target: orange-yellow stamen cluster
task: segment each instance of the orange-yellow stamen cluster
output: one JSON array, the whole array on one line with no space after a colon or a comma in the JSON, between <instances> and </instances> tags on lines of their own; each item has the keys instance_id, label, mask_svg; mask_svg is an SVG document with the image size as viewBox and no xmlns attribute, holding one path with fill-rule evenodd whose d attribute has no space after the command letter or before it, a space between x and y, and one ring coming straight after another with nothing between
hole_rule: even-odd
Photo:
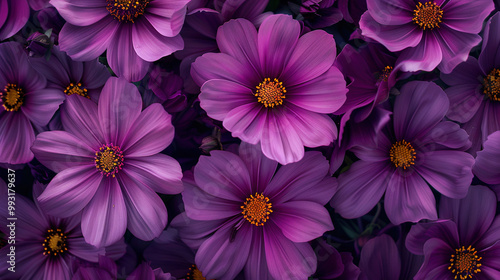
<instances>
[{"instance_id":1,"label":"orange-yellow stamen cluster","mask_svg":"<svg viewBox=\"0 0 500 280\"><path fill-rule=\"evenodd\" d=\"M466 249L463 245L461 248L455 249L455 254L452 254L450 260L450 265L448 268L454 275L455 273L454 279L472 279L474 274L481 272L480 266L482 266L480 262L482 258L477 255L476 249L470 246Z\"/></svg>"},{"instance_id":2,"label":"orange-yellow stamen cluster","mask_svg":"<svg viewBox=\"0 0 500 280\"><path fill-rule=\"evenodd\" d=\"M88 90L85 88L83 88L81 83L73 84L75 83L70 83L70 84L64 91L65 94L70 95L77 94L84 97L89 98L90 98L88 95Z\"/></svg>"},{"instance_id":3,"label":"orange-yellow stamen cluster","mask_svg":"<svg viewBox=\"0 0 500 280\"><path fill-rule=\"evenodd\" d=\"M495 101L500 101L500 70L498 69L493 69L483 80L483 93L492 100Z\"/></svg>"},{"instance_id":4,"label":"orange-yellow stamen cluster","mask_svg":"<svg viewBox=\"0 0 500 280\"><path fill-rule=\"evenodd\" d=\"M391 162L397 167L403 167L404 170L409 167L415 163L416 156L416 152L413 147L409 142L403 140L395 143L392 146L389 153Z\"/></svg>"},{"instance_id":5,"label":"orange-yellow stamen cluster","mask_svg":"<svg viewBox=\"0 0 500 280\"><path fill-rule=\"evenodd\" d=\"M269 215L273 212L271 209L272 205L269 201L269 197L266 197L262 194L255 193L255 195L250 195L241 207L244 218L248 220L252 224L258 226L263 226L265 222L269 219Z\"/></svg>"},{"instance_id":6,"label":"orange-yellow stamen cluster","mask_svg":"<svg viewBox=\"0 0 500 280\"><path fill-rule=\"evenodd\" d=\"M122 168L124 160L123 154L119 147L112 144L104 145L95 153L95 166L103 175L107 176L112 175L112 177L115 177L115 174Z\"/></svg>"},{"instance_id":7,"label":"orange-yellow stamen cluster","mask_svg":"<svg viewBox=\"0 0 500 280\"><path fill-rule=\"evenodd\" d=\"M206 279L203 275L201 271L197 268L197 266L193 264L189 269L189 271L186 277L184 278L187 280L206 280Z\"/></svg>"},{"instance_id":8,"label":"orange-yellow stamen cluster","mask_svg":"<svg viewBox=\"0 0 500 280\"><path fill-rule=\"evenodd\" d=\"M270 107L272 108L278 105L282 105L285 97L286 90L282 83L277 79L272 80L269 78L265 78L263 82L256 86L256 90L255 95L260 103L264 104L265 107Z\"/></svg>"},{"instance_id":9,"label":"orange-yellow stamen cluster","mask_svg":"<svg viewBox=\"0 0 500 280\"><path fill-rule=\"evenodd\" d=\"M19 87L15 84L7 84L4 89L3 92L0 92L0 97L3 106L6 111L18 111L21 106L23 105L25 97L24 91Z\"/></svg>"},{"instance_id":10,"label":"orange-yellow stamen cluster","mask_svg":"<svg viewBox=\"0 0 500 280\"><path fill-rule=\"evenodd\" d=\"M442 21L443 13L439 5L434 2L429 1L424 4L419 2L414 11L414 16L412 19L414 23L420 26L423 30L428 29L432 29L439 26Z\"/></svg>"},{"instance_id":11,"label":"orange-yellow stamen cluster","mask_svg":"<svg viewBox=\"0 0 500 280\"><path fill-rule=\"evenodd\" d=\"M47 235L42 245L43 245L44 250L43 255L56 256L61 254L67 251L68 250L66 242L67 236L63 233L61 229L52 230L54 229L50 229L47 231Z\"/></svg>"},{"instance_id":12,"label":"orange-yellow stamen cluster","mask_svg":"<svg viewBox=\"0 0 500 280\"><path fill-rule=\"evenodd\" d=\"M379 74L378 81L382 81L386 82L388 79L393 69L393 67L391 66L386 66Z\"/></svg>"},{"instance_id":13,"label":"orange-yellow stamen cluster","mask_svg":"<svg viewBox=\"0 0 500 280\"><path fill-rule=\"evenodd\" d=\"M149 4L150 0L107 0L107 8L106 8L109 12L113 16L120 21L125 22L131 22L133 23L135 19L144 14L145 8Z\"/></svg>"}]
</instances>

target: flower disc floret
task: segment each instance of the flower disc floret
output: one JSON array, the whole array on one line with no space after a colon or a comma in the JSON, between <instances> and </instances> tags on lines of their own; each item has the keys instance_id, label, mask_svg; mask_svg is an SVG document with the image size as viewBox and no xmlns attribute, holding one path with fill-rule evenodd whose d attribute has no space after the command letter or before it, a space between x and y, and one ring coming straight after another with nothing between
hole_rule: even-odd
<instances>
[{"instance_id":1,"label":"flower disc floret","mask_svg":"<svg viewBox=\"0 0 500 280\"><path fill-rule=\"evenodd\" d=\"M412 19L412 21L425 31L426 28L431 30L438 26L439 29L439 23L443 22L442 21L443 13L440 6L433 2L429 1L424 4L419 2L414 11L414 16Z\"/></svg>"},{"instance_id":2,"label":"flower disc floret","mask_svg":"<svg viewBox=\"0 0 500 280\"><path fill-rule=\"evenodd\" d=\"M144 14L146 6L149 4L150 0L107 0L107 6L106 8L112 16L113 15L117 19L122 22L132 22L140 16Z\"/></svg>"},{"instance_id":3,"label":"flower disc floret","mask_svg":"<svg viewBox=\"0 0 500 280\"><path fill-rule=\"evenodd\" d=\"M493 69L483 80L483 93L491 100L496 101L500 101L500 70L498 69Z\"/></svg>"},{"instance_id":4,"label":"flower disc floret","mask_svg":"<svg viewBox=\"0 0 500 280\"><path fill-rule=\"evenodd\" d=\"M403 141L398 141L392 145L389 153L391 162L397 167L402 167L405 169L413 165L414 165L416 157L416 152L413 147L408 141L402 140Z\"/></svg>"},{"instance_id":5,"label":"flower disc floret","mask_svg":"<svg viewBox=\"0 0 500 280\"><path fill-rule=\"evenodd\" d=\"M455 254L452 254L450 260L450 265L448 268L454 275L455 273L454 279L472 279L474 274L481 272L480 268L482 265L480 262L482 258L477 255L476 249L470 246L466 248L463 245L461 248L455 249Z\"/></svg>"},{"instance_id":6,"label":"flower disc floret","mask_svg":"<svg viewBox=\"0 0 500 280\"><path fill-rule=\"evenodd\" d=\"M42 245L44 249L43 255L48 255L55 256L60 255L68 250L66 241L67 237L65 233L60 229L51 229L47 230L47 235Z\"/></svg>"},{"instance_id":7,"label":"flower disc floret","mask_svg":"<svg viewBox=\"0 0 500 280\"><path fill-rule=\"evenodd\" d=\"M269 219L269 215L273 212L271 208L272 208L272 204L269 202L269 198L261 194L255 193L255 195L250 195L241 207L244 218L252 224L258 226L263 226L265 222Z\"/></svg>"},{"instance_id":8,"label":"flower disc floret","mask_svg":"<svg viewBox=\"0 0 500 280\"><path fill-rule=\"evenodd\" d=\"M282 83L276 77L272 80L269 78L265 78L263 82L259 83L259 85L255 87L257 89L254 95L258 98L258 102L262 103L265 107L269 107L274 108L275 106L282 105L285 97L286 90Z\"/></svg>"},{"instance_id":9,"label":"flower disc floret","mask_svg":"<svg viewBox=\"0 0 500 280\"><path fill-rule=\"evenodd\" d=\"M88 90L87 89L83 87L81 83L70 83L66 88L64 91L65 94L70 95L77 94L79 95L90 99L90 98L88 94Z\"/></svg>"},{"instance_id":10,"label":"flower disc floret","mask_svg":"<svg viewBox=\"0 0 500 280\"><path fill-rule=\"evenodd\" d=\"M104 145L95 153L95 166L103 175L107 176L112 175L112 177L115 177L115 174L122 168L124 160L123 154L120 147L116 146L112 144Z\"/></svg>"},{"instance_id":11,"label":"flower disc floret","mask_svg":"<svg viewBox=\"0 0 500 280\"><path fill-rule=\"evenodd\" d=\"M10 84L10 83L5 86L5 87L3 92L0 92L0 97L2 101L4 109L7 111L18 111L21 106L23 105L25 98L25 94L22 88L20 87L15 84Z\"/></svg>"}]
</instances>

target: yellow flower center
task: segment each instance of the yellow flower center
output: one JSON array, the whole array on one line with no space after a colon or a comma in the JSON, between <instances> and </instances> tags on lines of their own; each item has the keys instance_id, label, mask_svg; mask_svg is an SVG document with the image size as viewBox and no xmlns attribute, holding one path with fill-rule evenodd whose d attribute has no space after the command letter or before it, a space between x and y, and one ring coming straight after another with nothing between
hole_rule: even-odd
<instances>
[{"instance_id":1,"label":"yellow flower center","mask_svg":"<svg viewBox=\"0 0 500 280\"><path fill-rule=\"evenodd\" d=\"M184 278L187 280L206 280L206 279L203 275L201 271L197 268L197 266L193 264L189 269L189 271L186 277ZM212 280L214 280L213 278Z\"/></svg>"},{"instance_id":2,"label":"yellow flower center","mask_svg":"<svg viewBox=\"0 0 500 280\"><path fill-rule=\"evenodd\" d=\"M498 69L493 69L483 80L483 93L492 100L495 101L500 101L500 70Z\"/></svg>"},{"instance_id":3,"label":"yellow flower center","mask_svg":"<svg viewBox=\"0 0 500 280\"><path fill-rule=\"evenodd\" d=\"M403 167L404 170L409 167L415 163L416 156L416 152L410 143L404 140L394 143L392 146L389 153L391 162L397 167Z\"/></svg>"},{"instance_id":4,"label":"yellow flower center","mask_svg":"<svg viewBox=\"0 0 500 280\"><path fill-rule=\"evenodd\" d=\"M90 98L88 95L88 90L85 88L83 88L81 83L73 84L75 83L70 83L70 84L64 91L65 94L70 95L77 94L84 97L89 98Z\"/></svg>"},{"instance_id":5,"label":"yellow flower center","mask_svg":"<svg viewBox=\"0 0 500 280\"><path fill-rule=\"evenodd\" d=\"M413 22L418 25L424 30L427 28L430 29L437 27L439 28L439 23L442 23L443 12L440 7L440 6L433 2L429 1L424 4L420 2L416 6L414 13Z\"/></svg>"},{"instance_id":6,"label":"yellow flower center","mask_svg":"<svg viewBox=\"0 0 500 280\"><path fill-rule=\"evenodd\" d=\"M25 97L24 91L19 87L15 84L7 84L4 89L3 92L0 92L0 96L2 103L3 106L6 111L18 111L19 109L23 104Z\"/></svg>"},{"instance_id":7,"label":"yellow flower center","mask_svg":"<svg viewBox=\"0 0 500 280\"><path fill-rule=\"evenodd\" d=\"M65 252L68 250L66 242L67 236L63 233L61 229L55 229L57 230L50 229L47 231L47 235L42 245L44 249L43 255L49 255L56 256Z\"/></svg>"},{"instance_id":8,"label":"yellow flower center","mask_svg":"<svg viewBox=\"0 0 500 280\"><path fill-rule=\"evenodd\" d=\"M391 66L386 66L379 74L378 81L382 81L386 82L388 79L393 69L393 67Z\"/></svg>"},{"instance_id":9,"label":"yellow flower center","mask_svg":"<svg viewBox=\"0 0 500 280\"><path fill-rule=\"evenodd\" d=\"M122 168L124 160L123 154L119 147L112 144L104 145L95 153L95 166L103 175L115 177L115 174Z\"/></svg>"},{"instance_id":10,"label":"yellow flower center","mask_svg":"<svg viewBox=\"0 0 500 280\"><path fill-rule=\"evenodd\" d=\"M265 78L263 82L256 86L256 90L255 95L260 103L264 104L265 107L270 107L272 108L278 105L282 105L285 97L286 90L282 83L275 78L271 82L271 78Z\"/></svg>"},{"instance_id":11,"label":"yellow flower center","mask_svg":"<svg viewBox=\"0 0 500 280\"><path fill-rule=\"evenodd\" d=\"M106 0L107 4L106 8L109 12L113 16L120 21L125 22L132 22L141 15L143 15L146 7L149 4L150 0Z\"/></svg>"},{"instance_id":12,"label":"yellow flower center","mask_svg":"<svg viewBox=\"0 0 500 280\"><path fill-rule=\"evenodd\" d=\"M252 224L258 226L263 226L265 222L269 219L269 215L273 212L271 209L273 205L269 202L269 198L261 194L256 193L255 195L250 195L241 207L244 218L248 220Z\"/></svg>"},{"instance_id":13,"label":"yellow flower center","mask_svg":"<svg viewBox=\"0 0 500 280\"><path fill-rule=\"evenodd\" d=\"M461 248L455 249L455 254L452 254L450 260L450 266L447 268L455 275L454 279L471 279L474 274L481 272L481 265L480 260L483 258L478 256L475 248L462 246Z\"/></svg>"}]
</instances>

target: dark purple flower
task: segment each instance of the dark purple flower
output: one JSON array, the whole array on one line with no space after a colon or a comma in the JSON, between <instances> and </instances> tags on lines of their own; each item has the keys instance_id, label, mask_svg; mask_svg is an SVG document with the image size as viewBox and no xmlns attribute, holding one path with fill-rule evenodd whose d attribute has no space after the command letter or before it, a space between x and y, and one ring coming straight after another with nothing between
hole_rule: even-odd
<instances>
[{"instance_id":1,"label":"dark purple flower","mask_svg":"<svg viewBox=\"0 0 500 280\"><path fill-rule=\"evenodd\" d=\"M71 280L91 280L95 279L104 280L112 280L117 279L117 266L113 260L103 255L99 255L98 264L86 262L81 263L77 262L73 262L73 266L75 271Z\"/></svg>"},{"instance_id":2,"label":"dark purple flower","mask_svg":"<svg viewBox=\"0 0 500 280\"><path fill-rule=\"evenodd\" d=\"M440 204L439 215L440 219L448 219L429 223L423 223L412 226L406 241L406 246L412 253L425 256L424 262L414 279L437 279L441 280L466 279L476 279L480 280L495 279L500 279L500 216L495 217L497 202L495 195L491 190L483 186L471 186L467 197L461 200L442 197Z\"/></svg>"},{"instance_id":3,"label":"dark purple flower","mask_svg":"<svg viewBox=\"0 0 500 280\"><path fill-rule=\"evenodd\" d=\"M315 147L327 145L337 138L337 129L332 119L325 114L334 112L344 103L347 90L342 73L333 65L336 53L335 41L332 36L321 30L315 30L300 37L300 23L287 15L273 15L266 18L257 32L253 24L243 19L232 20L220 27L217 36L217 40L221 53L208 53L198 58L193 65L191 73L198 85L202 86L200 97L201 105L210 117L222 121L225 128L231 132L233 136L252 144L260 143L263 153L270 158L284 164L299 161L304 156L304 146Z\"/></svg>"},{"instance_id":4,"label":"dark purple flower","mask_svg":"<svg viewBox=\"0 0 500 280\"><path fill-rule=\"evenodd\" d=\"M59 35L59 41L62 51L66 51L74 60L88 61L96 58L106 50L108 62L111 68L118 76L123 77L130 81L139 81L145 76L149 68L150 63L183 48L184 44L179 33L183 24L188 0L139 0L135 1L109 0L88 0L83 2L79 0L51 0L50 2L67 22L62 29Z\"/></svg>"},{"instance_id":5,"label":"dark purple flower","mask_svg":"<svg viewBox=\"0 0 500 280\"><path fill-rule=\"evenodd\" d=\"M381 43L391 51L403 51L398 59L401 64L402 70L406 72L411 72L421 70L430 71L437 67L444 73L449 73L460 63L466 60L471 48L475 46L481 41L481 37L477 34L481 31L484 20L494 8L493 0L480 0L476 1L460 0L438 0L434 1L418 0L367 0L368 9L361 18L360 23L362 34Z\"/></svg>"},{"instance_id":6,"label":"dark purple flower","mask_svg":"<svg viewBox=\"0 0 500 280\"><path fill-rule=\"evenodd\" d=\"M187 216L194 220L181 229L181 236L186 243L194 248L199 246L195 260L197 266L207 278L224 279L233 279L243 268L246 279L305 279L316 271L316 255L307 242L320 236L325 232L333 229L332 222L324 206L336 190L336 180L328 175L328 163L319 152L307 152L302 160L282 167L276 172L278 163L267 158L263 155L258 146L242 143L238 155L224 151L212 151L210 157L202 156L194 169L194 179L186 175L185 188L183 195Z\"/></svg>"},{"instance_id":7,"label":"dark purple flower","mask_svg":"<svg viewBox=\"0 0 500 280\"><path fill-rule=\"evenodd\" d=\"M479 150L489 134L500 129L500 83L500 51L498 47L500 43L500 14L497 12L486 24L482 49L478 59L470 56L467 61L459 65L449 74L441 74L441 79L447 84L451 86L445 90L450 100L450 109L447 114L447 118L462 123L462 127L468 132L472 145L470 152L474 155Z\"/></svg>"},{"instance_id":8,"label":"dark purple flower","mask_svg":"<svg viewBox=\"0 0 500 280\"><path fill-rule=\"evenodd\" d=\"M366 0L338 0L338 6L342 13L343 17L344 20L350 23L352 23L358 26L359 26L359 21L362 15L367 9L367 7Z\"/></svg>"},{"instance_id":9,"label":"dark purple flower","mask_svg":"<svg viewBox=\"0 0 500 280\"><path fill-rule=\"evenodd\" d=\"M395 101L392 121L376 136L365 133L363 139L350 139L357 144L351 149L360 160L352 164L349 170L339 175L339 190L332 199L331 204L344 218L356 218L368 213L379 201L385 192L384 206L388 217L395 225L409 221L416 222L422 219L437 219L435 199L429 185L445 196L456 198L461 198L465 196L473 177L471 169L475 159L469 154L462 151L470 146L467 133L454 123L442 120L448 109L449 102L443 90L433 83L413 81L406 84Z\"/></svg>"},{"instance_id":10,"label":"dark purple flower","mask_svg":"<svg viewBox=\"0 0 500 280\"><path fill-rule=\"evenodd\" d=\"M174 280L176 279L169 274L171 273L165 273L159 268L153 270L150 265L146 263L142 263L125 279L130 280Z\"/></svg>"},{"instance_id":11,"label":"dark purple flower","mask_svg":"<svg viewBox=\"0 0 500 280\"><path fill-rule=\"evenodd\" d=\"M179 76L171 72L167 72L158 67L153 67L149 75L148 88L152 90L154 94L158 97L160 103L164 105L166 111L170 113L179 112L186 108L187 104L187 100L186 95L182 93L183 79Z\"/></svg>"},{"instance_id":12,"label":"dark purple flower","mask_svg":"<svg viewBox=\"0 0 500 280\"><path fill-rule=\"evenodd\" d=\"M105 83L111 75L105 66L99 63L96 59L84 62L74 61L65 53L61 51L56 45L52 50L49 59L41 58L30 58L30 62L36 70L46 77L47 81L47 87L54 89L60 92L62 96L70 96L75 94L92 100L97 103L101 90ZM66 106L62 106L61 110L66 110Z\"/></svg>"},{"instance_id":13,"label":"dark purple flower","mask_svg":"<svg viewBox=\"0 0 500 280\"><path fill-rule=\"evenodd\" d=\"M20 44L13 42L0 43L0 147L0 162L14 164L27 163L33 159L33 154L30 149L35 139L35 134L33 125L44 126L48 123L65 98L56 90L46 88L46 79L40 74L29 64L27 56Z\"/></svg>"},{"instance_id":14,"label":"dark purple flower","mask_svg":"<svg viewBox=\"0 0 500 280\"><path fill-rule=\"evenodd\" d=\"M332 246L328 244L325 240L319 238L312 241L311 244L316 254L318 262L317 269L312 279L334 279L341 280L358 279L360 272L359 268L353 264L353 258L351 254L346 252L339 252Z\"/></svg>"},{"instance_id":15,"label":"dark purple flower","mask_svg":"<svg viewBox=\"0 0 500 280\"><path fill-rule=\"evenodd\" d=\"M487 140L483 143L484 149L477 153L476 161L473 167L473 172L479 179L488 184L497 193L497 197L500 202L500 166L499 162L500 150L500 131L497 131L488 136Z\"/></svg>"},{"instance_id":16,"label":"dark purple flower","mask_svg":"<svg viewBox=\"0 0 500 280\"><path fill-rule=\"evenodd\" d=\"M0 42L12 36L18 32L27 22L29 18L30 13L30 9L27 0L0 0Z\"/></svg>"},{"instance_id":17,"label":"dark purple flower","mask_svg":"<svg viewBox=\"0 0 500 280\"><path fill-rule=\"evenodd\" d=\"M8 243L15 246L15 273L6 269L10 266L9 262L10 245L3 247L0 251L0 279L38 279L43 280L63 279L71 280L72 272L71 265L74 259L91 262L97 262L99 255L107 254L107 248L97 248L85 242L80 229L81 215L77 215L62 219L50 216L39 207L39 205L18 194L14 196L16 200L11 200L12 192L9 196L7 185L0 179L0 200L4 206L9 201L15 201L15 221L11 222L15 224L15 243ZM0 217L5 221L11 217L5 206L1 208ZM43 186L38 183L33 186L33 196L35 197L42 192ZM124 254L124 242L117 246L122 249L111 257L115 259ZM10 232L9 222L5 222L0 225L1 232Z\"/></svg>"},{"instance_id":18,"label":"dark purple flower","mask_svg":"<svg viewBox=\"0 0 500 280\"><path fill-rule=\"evenodd\" d=\"M141 96L135 86L120 78L109 78L101 92L98 106L88 98L68 98L65 104L68 108L60 114L65 131L50 131L39 134L32 148L38 160L57 174L38 199L41 205L49 214L61 217L73 215L82 211L82 232L87 242L99 247L108 245L122 237L127 227L137 237L144 240L151 240L161 233L167 222L167 211L164 203L156 193L176 194L181 192L183 188L181 180L182 172L178 162L169 156L159 153L171 143L174 133L171 117L160 104L153 104L141 112L142 106Z\"/></svg>"}]
</instances>

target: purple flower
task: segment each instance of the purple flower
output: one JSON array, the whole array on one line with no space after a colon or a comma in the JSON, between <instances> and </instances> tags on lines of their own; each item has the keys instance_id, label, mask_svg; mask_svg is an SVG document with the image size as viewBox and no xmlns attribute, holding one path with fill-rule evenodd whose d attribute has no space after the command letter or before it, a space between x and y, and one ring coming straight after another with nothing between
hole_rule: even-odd
<instances>
[{"instance_id":1,"label":"purple flower","mask_svg":"<svg viewBox=\"0 0 500 280\"><path fill-rule=\"evenodd\" d=\"M40 74L32 68L28 61L28 58L21 45L13 42L0 43L0 147L0 162L14 164L27 163L33 159L33 153L29 150L35 139L35 134L33 125L42 126L46 125L64 100L64 96L55 90L46 88L46 79Z\"/></svg>"},{"instance_id":2,"label":"purple flower","mask_svg":"<svg viewBox=\"0 0 500 280\"><path fill-rule=\"evenodd\" d=\"M316 29L328 27L342 20L342 12L338 8L334 6L335 0L302 0L300 4L298 5L291 2L288 3L294 13L299 13L303 18L304 23L311 28Z\"/></svg>"},{"instance_id":3,"label":"purple flower","mask_svg":"<svg viewBox=\"0 0 500 280\"><path fill-rule=\"evenodd\" d=\"M392 119L377 137L366 132L363 139L350 139L358 143L351 149L360 160L352 164L349 170L339 175L339 190L332 199L331 204L344 218L356 218L368 213L378 202L385 192L385 209L388 217L394 225L409 221L416 222L422 219L437 219L435 199L429 185L445 196L453 198L461 198L466 195L473 176L471 170L474 160L470 154L462 151L470 146L467 133L454 123L442 120L448 109L449 103L446 95L440 87L430 82L416 82L408 82L401 90L401 94L396 97Z\"/></svg>"},{"instance_id":4,"label":"purple flower","mask_svg":"<svg viewBox=\"0 0 500 280\"><path fill-rule=\"evenodd\" d=\"M346 88L344 78L338 69L333 66L336 52L335 42L332 36L321 30L312 31L300 37L300 23L286 15L273 15L266 18L257 32L253 24L245 19L232 20L220 27L217 36L217 40L221 53L208 53L198 58L193 65L191 73L198 85L202 86L200 95L201 105L210 117L222 121L225 128L231 132L233 136L252 144L260 143L263 153L269 158L284 164L299 161L304 155L304 146L316 147L330 144L337 136L337 130L333 121L327 114L336 111L345 101Z\"/></svg>"},{"instance_id":5,"label":"purple flower","mask_svg":"<svg viewBox=\"0 0 500 280\"><path fill-rule=\"evenodd\" d=\"M171 273L165 273L159 268L153 270L150 265L146 263L142 263L125 279L130 280L174 280L176 279L169 274Z\"/></svg>"},{"instance_id":6,"label":"purple flower","mask_svg":"<svg viewBox=\"0 0 500 280\"><path fill-rule=\"evenodd\" d=\"M459 65L449 74L441 74L441 79L447 84L451 86L445 90L450 100L450 109L447 114L447 118L462 123L462 127L468 132L472 145L470 152L474 155L479 150L489 134L500 129L500 119L497 117L500 113L500 51L498 47L500 43L500 14L497 12L486 24L484 35L484 39L481 52L479 56L479 60L473 57L469 57L467 61Z\"/></svg>"},{"instance_id":7,"label":"purple flower","mask_svg":"<svg viewBox=\"0 0 500 280\"><path fill-rule=\"evenodd\" d=\"M107 280L112 280L117 279L117 266L113 260L105 256L99 255L98 264L85 262L81 263L73 262L73 266L75 271L71 280L88 280L92 279Z\"/></svg>"},{"instance_id":8,"label":"purple flower","mask_svg":"<svg viewBox=\"0 0 500 280\"><path fill-rule=\"evenodd\" d=\"M78 0L51 0L50 2L67 22L62 29L59 35L59 41L62 51L66 51L74 60L88 61L96 58L107 50L107 60L111 68L118 76L123 77L130 81L139 81L144 77L148 70L150 63L183 48L184 44L179 33L183 24L188 0L139 0L135 1L109 0L91 0L82 2Z\"/></svg>"},{"instance_id":9,"label":"purple flower","mask_svg":"<svg viewBox=\"0 0 500 280\"><path fill-rule=\"evenodd\" d=\"M498 256L500 256L500 216L495 217L497 201L493 192L484 186L471 186L467 197L460 200L443 197L440 203L439 218L444 220L428 223L417 224L412 227L406 241L406 246L412 253L425 256L424 262L414 279L442 279L446 280L459 279L500 279L500 264Z\"/></svg>"},{"instance_id":10,"label":"purple flower","mask_svg":"<svg viewBox=\"0 0 500 280\"><path fill-rule=\"evenodd\" d=\"M187 229L180 229L183 240L192 247L199 247L195 260L197 266L206 278L225 279L233 279L243 268L246 279L305 279L316 271L316 255L307 242L320 236L325 232L333 229L332 221L324 206L336 190L336 180L327 175L329 164L319 152L307 152L302 160L282 167L276 172L277 162L270 160L263 155L257 146L242 143L238 155L224 151L212 151L210 157L202 155L194 170L194 179L186 175L185 188L183 195L187 216L194 221L187 223Z\"/></svg>"},{"instance_id":11,"label":"purple flower","mask_svg":"<svg viewBox=\"0 0 500 280\"><path fill-rule=\"evenodd\" d=\"M18 32L27 22L29 18L30 13L30 9L27 0L0 0L0 42L12 36Z\"/></svg>"},{"instance_id":12,"label":"purple flower","mask_svg":"<svg viewBox=\"0 0 500 280\"><path fill-rule=\"evenodd\" d=\"M76 94L92 100L97 103L102 88L107 80L111 75L105 66L99 63L96 59L85 62L74 61L65 53L61 51L56 45L51 51L50 57L48 60L44 58L30 58L30 62L36 70L46 77L47 81L47 87L55 89L64 97ZM63 105L62 110L67 109Z\"/></svg>"},{"instance_id":13,"label":"purple flower","mask_svg":"<svg viewBox=\"0 0 500 280\"><path fill-rule=\"evenodd\" d=\"M368 9L361 18L360 23L362 34L381 43L391 51L402 51L399 58L403 72L421 70L430 71L437 67L444 73L449 73L460 63L466 60L470 50L480 42L481 38L477 34L481 31L483 22L494 8L493 0L480 0L476 1L460 0L438 0L434 1L410 0L367 0Z\"/></svg>"},{"instance_id":14,"label":"purple flower","mask_svg":"<svg viewBox=\"0 0 500 280\"><path fill-rule=\"evenodd\" d=\"M159 153L171 143L174 133L171 117L160 104L153 104L141 112L142 104L141 97L136 87L123 79L109 78L102 90L98 106L87 98L69 98L64 105L69 107L60 114L65 131L52 131L39 134L32 148L38 160L57 174L38 199L40 204L49 214L60 217L67 217L82 211L82 232L87 242L99 247L111 244L123 236L127 227L137 237L144 240L151 240L160 234L167 222L167 211L163 202L155 192L170 194L180 193L183 189L181 180L182 174L180 166L173 158Z\"/></svg>"},{"instance_id":15,"label":"purple flower","mask_svg":"<svg viewBox=\"0 0 500 280\"><path fill-rule=\"evenodd\" d=\"M59 279L71 279L72 274L71 265L74 259L91 262L98 262L98 255L106 255L106 248L97 248L85 242L80 229L81 214L62 219L56 218L48 215L35 203L16 193L15 198L15 217L18 219L13 222L15 226L15 243L8 243L15 246L15 262L14 273L8 270L10 257L10 245L3 247L0 251L0 279L42 279L46 280ZM9 201L14 201L8 193L7 185L0 179L0 200L4 206ZM33 187L33 197L39 195L43 189L42 185L37 183ZM7 207L2 207L0 215L5 222L10 216ZM125 247L123 242L117 246L123 249L111 257L116 259L123 255ZM9 222L0 224L0 231L10 233Z\"/></svg>"},{"instance_id":16,"label":"purple flower","mask_svg":"<svg viewBox=\"0 0 500 280\"><path fill-rule=\"evenodd\" d=\"M484 149L477 153L476 161L473 167L473 172L479 179L488 184L497 193L497 197L500 202L500 165L498 159L500 155L500 131L497 131L488 136L487 140L484 143Z\"/></svg>"},{"instance_id":17,"label":"purple flower","mask_svg":"<svg viewBox=\"0 0 500 280\"><path fill-rule=\"evenodd\" d=\"M358 279L360 272L359 268L353 264L353 258L351 253L343 252L339 252L332 246L328 244L325 240L319 238L312 241L311 244L317 256L318 263L316 271L312 279L336 279L340 280L345 279Z\"/></svg>"}]
</instances>

